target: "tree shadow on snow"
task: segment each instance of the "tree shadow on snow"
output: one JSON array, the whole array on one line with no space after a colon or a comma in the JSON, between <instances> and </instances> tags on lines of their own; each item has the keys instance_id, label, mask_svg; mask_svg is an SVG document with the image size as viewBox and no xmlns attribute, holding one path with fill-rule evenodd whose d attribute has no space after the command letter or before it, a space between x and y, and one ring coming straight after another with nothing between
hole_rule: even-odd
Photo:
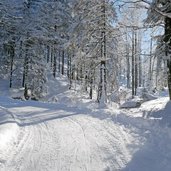
<instances>
[{"instance_id":1,"label":"tree shadow on snow","mask_svg":"<svg viewBox=\"0 0 171 171\"><path fill-rule=\"evenodd\" d=\"M126 166L126 167L121 170L122 171L171 171L171 162L170 164L171 158L171 143L170 145L171 139L170 132L170 128L164 126L162 122L162 126L159 121L159 124L153 125L152 124L150 129L149 127L149 130L143 133L146 140L144 144L134 153L130 161Z\"/></svg>"},{"instance_id":2,"label":"tree shadow on snow","mask_svg":"<svg viewBox=\"0 0 171 171\"><path fill-rule=\"evenodd\" d=\"M128 163L127 164L125 160L125 167L121 169L118 170L123 171L162 171L160 170L167 171L171 171L171 143L170 145L171 139L170 128L166 127L168 120L167 118L166 120L167 113L166 115L167 112L171 112L170 104L167 104L164 110L162 111L158 112L155 118L163 116L162 120L149 120L145 118L141 117L136 118L132 117L126 115L121 113L117 115L113 116L108 114L98 115L97 113L90 116L103 120L110 117L109 121L122 126L129 129L131 134L137 134L137 138L141 137L140 138L140 141L145 141L141 143L143 144L136 144L136 142L127 145L127 149L131 150L129 151L135 151L132 153L132 157ZM113 165L111 162L110 166L111 165L109 170L113 170L112 165ZM115 145L114 143L113 148L116 148ZM163 111L165 111L165 113L163 113ZM109 161L105 161L108 162L109 164Z\"/></svg>"},{"instance_id":3,"label":"tree shadow on snow","mask_svg":"<svg viewBox=\"0 0 171 171\"><path fill-rule=\"evenodd\" d=\"M23 102L16 100L11 99L7 101L1 101L0 106L0 126L1 124L10 123L15 123L19 125L20 126L26 126L38 124L42 122L48 121L51 120L58 119L75 115L78 115L91 113L91 110L87 108L88 109L83 110L77 107L78 106L72 107L68 107L68 106L64 104L60 104L56 103L56 104L47 103L32 101L23 101Z\"/></svg>"},{"instance_id":4,"label":"tree shadow on snow","mask_svg":"<svg viewBox=\"0 0 171 171\"><path fill-rule=\"evenodd\" d=\"M157 119L161 125L162 126L164 126L171 127L171 102L169 102L171 101L167 102L164 108L159 110L153 110L149 112L146 112L145 117L148 119Z\"/></svg>"}]
</instances>

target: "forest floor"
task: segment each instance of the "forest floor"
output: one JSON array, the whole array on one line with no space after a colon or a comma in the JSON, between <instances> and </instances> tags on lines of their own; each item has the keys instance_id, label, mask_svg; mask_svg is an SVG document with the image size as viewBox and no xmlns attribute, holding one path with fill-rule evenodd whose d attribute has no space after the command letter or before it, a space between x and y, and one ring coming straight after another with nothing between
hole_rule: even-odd
<instances>
[{"instance_id":1,"label":"forest floor","mask_svg":"<svg viewBox=\"0 0 171 171\"><path fill-rule=\"evenodd\" d=\"M167 98L160 98L144 103L140 108L128 109L118 109L115 104L111 104L107 107L103 109L98 107L96 103L86 99L83 100L77 99L69 101L70 97L64 94L63 99L59 93L58 97L60 97L56 103L39 102L30 100L26 101L15 100L4 96L0 96L0 171L162 171L171 171L171 130L170 126L171 120L169 116L171 109L171 105Z\"/></svg>"}]
</instances>

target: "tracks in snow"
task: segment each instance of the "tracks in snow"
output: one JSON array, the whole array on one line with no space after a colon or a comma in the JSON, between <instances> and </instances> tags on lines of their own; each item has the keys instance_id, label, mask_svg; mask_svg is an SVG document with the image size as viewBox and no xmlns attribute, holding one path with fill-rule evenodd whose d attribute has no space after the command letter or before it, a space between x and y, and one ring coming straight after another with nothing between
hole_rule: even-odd
<instances>
[{"instance_id":1,"label":"tracks in snow","mask_svg":"<svg viewBox=\"0 0 171 171\"><path fill-rule=\"evenodd\" d=\"M12 153L8 155L8 160L5 164L2 171L8 171L6 170L15 171L61 171L92 171L119 170L126 165L126 164L130 159L130 152L127 147L135 138L126 131L123 126L115 124L106 120L101 120L87 115L83 115L79 114L81 115L72 116L49 121L43 122L38 124L22 127L20 127L20 133L18 137L18 141L14 145Z\"/></svg>"}]
</instances>

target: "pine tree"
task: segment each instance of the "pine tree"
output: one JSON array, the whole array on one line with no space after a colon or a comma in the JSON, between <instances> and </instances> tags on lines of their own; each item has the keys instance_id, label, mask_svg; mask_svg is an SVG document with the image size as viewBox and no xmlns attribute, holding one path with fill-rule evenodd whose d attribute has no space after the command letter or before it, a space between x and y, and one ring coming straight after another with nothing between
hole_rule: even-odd
<instances>
[{"instance_id":1,"label":"pine tree","mask_svg":"<svg viewBox=\"0 0 171 171\"><path fill-rule=\"evenodd\" d=\"M107 86L106 84L107 82L107 69L108 64L107 59L107 54L109 57L113 57L107 49L107 48L111 48L111 44L115 44L114 39L112 39L113 35L113 31L114 29L112 25L115 18L115 13L113 5L107 0L93 1L91 0L87 1L83 0L74 6L74 12L75 17L74 33L72 39L74 44L76 45L77 51L79 51L76 56L77 61L83 61L84 66L77 63L75 63L76 67L74 68L79 68L78 70L83 71L80 73L84 73L84 82L85 90L87 90L87 84L89 88L90 98L92 98L92 89L94 86L91 86L94 84L96 88L98 93L97 101L100 102L103 93L106 97Z\"/></svg>"},{"instance_id":2,"label":"pine tree","mask_svg":"<svg viewBox=\"0 0 171 171\"><path fill-rule=\"evenodd\" d=\"M167 82L168 80L168 85L170 100L171 98L171 17L168 15L171 11L171 4L169 0L164 1L162 0L156 1L158 0L153 0L152 4L151 2L151 7L148 12L148 17L147 21L150 23L154 24L158 23L162 21L164 21L164 25L165 31L163 38L164 44L163 43L165 53L164 58L167 62L167 66L168 70L167 75L168 75Z\"/></svg>"}]
</instances>

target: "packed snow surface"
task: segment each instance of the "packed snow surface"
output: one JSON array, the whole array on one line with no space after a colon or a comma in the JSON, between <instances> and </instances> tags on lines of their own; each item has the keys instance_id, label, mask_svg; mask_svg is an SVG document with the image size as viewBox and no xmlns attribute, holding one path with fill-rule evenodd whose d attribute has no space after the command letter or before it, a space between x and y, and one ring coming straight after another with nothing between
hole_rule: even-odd
<instances>
[{"instance_id":1,"label":"packed snow surface","mask_svg":"<svg viewBox=\"0 0 171 171\"><path fill-rule=\"evenodd\" d=\"M168 99L165 98L144 103L141 108L128 110L124 109L116 109L116 106L112 104L104 109L100 109L94 104L86 100L74 105L69 105L65 102L49 103L13 100L5 97L0 97L0 171L162 171L171 171L171 129L162 122L162 110L167 115L171 110L171 105L167 103ZM144 117L144 112L147 112L146 117ZM159 118L157 112L161 114ZM167 105L166 110L163 108ZM159 108L155 108L158 104Z\"/></svg>"}]
</instances>

